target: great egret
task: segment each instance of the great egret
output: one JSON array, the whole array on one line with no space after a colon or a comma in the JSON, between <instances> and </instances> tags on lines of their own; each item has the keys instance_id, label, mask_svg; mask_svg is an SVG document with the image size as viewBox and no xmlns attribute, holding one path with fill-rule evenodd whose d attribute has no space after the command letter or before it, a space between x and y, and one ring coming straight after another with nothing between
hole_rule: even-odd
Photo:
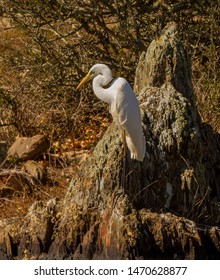
<instances>
[{"instance_id":1,"label":"great egret","mask_svg":"<svg viewBox=\"0 0 220 280\"><path fill-rule=\"evenodd\" d=\"M110 105L110 112L112 116L114 121L119 125L122 130L122 141L124 141L124 136L130 153L131 158L139 161L143 161L145 154L145 139L143 134L143 130L141 124L141 115L139 105L136 97L129 83L125 79L120 77L113 79L111 69L110 71L109 67L103 64L95 64L89 71L88 73L82 80L77 87L77 89L81 88L83 84L92 79L93 79L93 90L95 94L98 98L106 103ZM107 85L111 82L110 86Z\"/></svg>"}]
</instances>

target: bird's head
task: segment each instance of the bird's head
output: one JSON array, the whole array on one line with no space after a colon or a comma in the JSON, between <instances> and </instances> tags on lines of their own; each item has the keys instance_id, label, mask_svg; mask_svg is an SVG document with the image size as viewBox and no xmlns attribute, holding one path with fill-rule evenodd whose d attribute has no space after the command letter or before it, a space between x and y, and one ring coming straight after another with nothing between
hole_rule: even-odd
<instances>
[{"instance_id":1,"label":"bird's head","mask_svg":"<svg viewBox=\"0 0 220 280\"><path fill-rule=\"evenodd\" d=\"M110 70L107 65L101 64L94 64L96 65L92 66L88 73L81 81L76 88L76 89L80 89L85 83L93 79L97 76L101 74L102 75L106 69Z\"/></svg>"}]
</instances>

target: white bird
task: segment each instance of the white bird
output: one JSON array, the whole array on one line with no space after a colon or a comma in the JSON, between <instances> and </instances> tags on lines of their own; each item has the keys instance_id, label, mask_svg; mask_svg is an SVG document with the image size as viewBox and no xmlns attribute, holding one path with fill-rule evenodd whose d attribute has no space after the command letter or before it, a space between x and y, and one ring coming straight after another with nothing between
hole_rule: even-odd
<instances>
[{"instance_id":1,"label":"white bird","mask_svg":"<svg viewBox=\"0 0 220 280\"><path fill-rule=\"evenodd\" d=\"M110 105L110 112L112 116L114 121L119 125L122 130L122 140L124 145L124 137L125 137L128 149L129 149L131 158L139 161L143 161L145 155L145 151L146 147L145 140L141 123L141 115L139 105L136 97L129 83L125 79L120 77L113 79L111 69L110 71L109 67L103 64L95 64L89 71L87 75L82 80L77 87L77 89L81 88L83 84L92 79L93 79L93 90L95 94L98 98L106 103ZM108 86L111 81L110 87Z\"/></svg>"}]
</instances>

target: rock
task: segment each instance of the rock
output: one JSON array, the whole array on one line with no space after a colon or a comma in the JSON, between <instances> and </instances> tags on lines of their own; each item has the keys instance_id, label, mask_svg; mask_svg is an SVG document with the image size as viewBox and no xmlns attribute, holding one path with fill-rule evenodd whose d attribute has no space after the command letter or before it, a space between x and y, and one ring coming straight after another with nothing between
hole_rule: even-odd
<instances>
[{"instance_id":1,"label":"rock","mask_svg":"<svg viewBox=\"0 0 220 280\"><path fill-rule=\"evenodd\" d=\"M1 16L0 19L0 31L10 28L13 26L12 22L7 17Z\"/></svg>"},{"instance_id":2,"label":"rock","mask_svg":"<svg viewBox=\"0 0 220 280\"><path fill-rule=\"evenodd\" d=\"M16 140L9 149L7 155L8 158L16 159L23 161L34 159L39 156L46 152L49 147L49 142L45 136L43 135L36 135L30 138L26 137L21 137Z\"/></svg>"},{"instance_id":3,"label":"rock","mask_svg":"<svg viewBox=\"0 0 220 280\"><path fill-rule=\"evenodd\" d=\"M44 166L43 166L39 163L32 160L30 160L25 163L21 169L22 170L14 169L3 169L0 173L0 197L9 197L15 194L16 193L25 192L26 194L30 194L33 190L37 188L43 183L45 183L46 179L46 170Z\"/></svg>"},{"instance_id":4,"label":"rock","mask_svg":"<svg viewBox=\"0 0 220 280\"><path fill-rule=\"evenodd\" d=\"M46 168L44 166L37 162L32 160L29 160L23 165L22 170L25 172L31 175L32 177L41 182L44 183L46 179Z\"/></svg>"},{"instance_id":5,"label":"rock","mask_svg":"<svg viewBox=\"0 0 220 280\"><path fill-rule=\"evenodd\" d=\"M33 189L37 187L39 185L39 181L34 177L22 171L16 170L12 170L8 169L10 170L5 170L1 171L0 176L0 197L6 197L11 196L16 193L23 192L27 194L31 193Z\"/></svg>"}]
</instances>

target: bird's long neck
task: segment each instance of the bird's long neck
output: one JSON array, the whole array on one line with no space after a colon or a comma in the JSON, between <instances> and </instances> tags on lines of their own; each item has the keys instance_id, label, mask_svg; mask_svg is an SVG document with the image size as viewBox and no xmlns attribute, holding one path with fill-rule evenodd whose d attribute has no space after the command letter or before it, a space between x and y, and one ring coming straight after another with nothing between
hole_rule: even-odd
<instances>
[{"instance_id":1,"label":"bird's long neck","mask_svg":"<svg viewBox=\"0 0 220 280\"><path fill-rule=\"evenodd\" d=\"M100 74L93 79L93 89L96 96L101 100L106 103L111 104L112 96L109 91L108 88L103 88L106 86L112 81L113 77L110 69L105 69L102 74Z\"/></svg>"}]
</instances>

